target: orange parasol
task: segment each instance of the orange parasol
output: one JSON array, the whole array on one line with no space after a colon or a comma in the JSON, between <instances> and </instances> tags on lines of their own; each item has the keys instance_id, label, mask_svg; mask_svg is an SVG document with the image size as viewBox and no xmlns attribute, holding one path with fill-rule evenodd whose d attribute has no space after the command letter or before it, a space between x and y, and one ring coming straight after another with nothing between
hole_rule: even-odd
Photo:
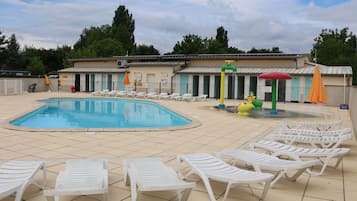
<instances>
[{"instance_id":1,"label":"orange parasol","mask_svg":"<svg viewBox=\"0 0 357 201\"><path fill-rule=\"evenodd\" d=\"M324 85L322 81L321 75L319 67L318 68L316 64L313 76L312 84L310 90L309 97L308 95L307 100L313 103L327 103L327 98L326 91Z\"/></svg>"},{"instance_id":2,"label":"orange parasol","mask_svg":"<svg viewBox=\"0 0 357 201\"><path fill-rule=\"evenodd\" d=\"M130 85L130 83L129 76L127 72L125 72L123 83L125 85Z\"/></svg>"},{"instance_id":3,"label":"orange parasol","mask_svg":"<svg viewBox=\"0 0 357 201\"><path fill-rule=\"evenodd\" d=\"M44 77L44 83L47 87L48 86L52 83L51 82L46 74Z\"/></svg>"}]
</instances>

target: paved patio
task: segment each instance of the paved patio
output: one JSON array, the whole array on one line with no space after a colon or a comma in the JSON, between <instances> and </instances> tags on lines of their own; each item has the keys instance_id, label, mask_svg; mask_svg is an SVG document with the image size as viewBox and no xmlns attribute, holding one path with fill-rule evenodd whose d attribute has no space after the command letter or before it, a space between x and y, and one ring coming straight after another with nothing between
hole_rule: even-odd
<instances>
[{"instance_id":1,"label":"paved patio","mask_svg":"<svg viewBox=\"0 0 357 201\"><path fill-rule=\"evenodd\" d=\"M243 117L238 117L234 114L223 111L217 111L212 107L218 104L218 100L209 100L205 102L185 102L165 100L156 100L161 104L190 118L197 120L201 125L195 128L165 131L135 132L36 132L9 130L5 128L0 128L0 162L7 160L45 160L48 165L48 188L54 188L56 176L64 167L64 161L71 158L109 158L109 177L110 187L108 197L108 201L130 201L130 189L123 184L121 159L129 157L146 157L153 156L160 157L169 165L176 168L176 154L205 152L209 153L229 148L236 148L254 138L260 137L276 126L281 119L258 119ZM355 138L342 145L352 149L337 169L328 168L323 176L313 177L305 173L295 182L290 182L284 179L280 180L268 193L266 200L271 201L281 200L298 201L321 201L325 200L346 201L352 201L357 200L357 193L354 189L357 185L357 148ZM89 97L89 94L79 93L73 94L56 92L50 93L45 92L0 97L0 121L22 114L40 105L36 100L52 97ZM352 127L349 111L340 110L336 107L293 103L278 103L277 108L319 114L318 118L309 118L308 120L315 121L326 119L343 119L343 127ZM239 200L244 201L259 200L251 192L247 186L236 186L230 192L227 201ZM193 190L189 198L190 201L209 201L207 193L201 181L196 177L190 177L189 181L197 181L197 186ZM144 193L140 200L147 201L154 201L176 200L174 193L160 192ZM32 185L23 196L26 201L42 201L46 200L41 191ZM213 182L213 189L218 200L222 200L225 188L224 184ZM61 197L61 200L73 200L77 201L86 200L101 200L103 196L78 196L74 197ZM258 195L263 187L254 184L253 189ZM226 105L236 105L241 101L231 101L227 100ZM270 103L265 103L266 107L270 107ZM13 196L4 200L13 200ZM289 118L283 120L298 120ZM42 178L39 173L38 178Z\"/></svg>"}]
</instances>

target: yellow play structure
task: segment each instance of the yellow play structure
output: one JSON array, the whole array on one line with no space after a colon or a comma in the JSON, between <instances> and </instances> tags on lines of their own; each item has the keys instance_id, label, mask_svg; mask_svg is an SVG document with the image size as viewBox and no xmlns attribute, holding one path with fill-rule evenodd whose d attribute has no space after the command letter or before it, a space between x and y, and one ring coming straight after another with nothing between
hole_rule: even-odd
<instances>
[{"instance_id":1,"label":"yellow play structure","mask_svg":"<svg viewBox=\"0 0 357 201\"><path fill-rule=\"evenodd\" d=\"M219 103L218 108L225 108L224 101L224 87L225 71L228 70L232 70L233 72L237 72L237 67L236 67L231 64L232 62L233 64L234 60L225 60L226 65L222 66L221 69L221 74L220 91L220 105Z\"/></svg>"}]
</instances>

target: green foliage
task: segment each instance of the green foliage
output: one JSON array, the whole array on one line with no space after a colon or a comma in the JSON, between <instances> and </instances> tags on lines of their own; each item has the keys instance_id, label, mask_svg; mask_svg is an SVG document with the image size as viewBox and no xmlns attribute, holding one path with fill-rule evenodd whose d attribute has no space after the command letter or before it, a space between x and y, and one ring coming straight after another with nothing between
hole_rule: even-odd
<instances>
[{"instance_id":1,"label":"green foliage","mask_svg":"<svg viewBox=\"0 0 357 201\"><path fill-rule=\"evenodd\" d=\"M118 55L123 55L125 52L123 48L121 43L118 41L110 38L106 38L106 39L96 41L91 44L88 49L91 50L96 53L96 57L108 57Z\"/></svg>"},{"instance_id":2,"label":"green foliage","mask_svg":"<svg viewBox=\"0 0 357 201\"><path fill-rule=\"evenodd\" d=\"M19 49L20 51L20 46L17 41L16 36L13 34L12 34L8 42L8 44L6 50L7 57L6 62L6 68L9 70L14 70L21 69L23 66L24 65L22 57L20 54Z\"/></svg>"},{"instance_id":3,"label":"green foliage","mask_svg":"<svg viewBox=\"0 0 357 201\"><path fill-rule=\"evenodd\" d=\"M109 25L103 25L99 27L94 27L86 28L83 30L79 40L74 44L74 49L78 49L85 48L92 44L92 43L96 41L106 39L104 38L109 38L111 37L112 27Z\"/></svg>"},{"instance_id":4,"label":"green foliage","mask_svg":"<svg viewBox=\"0 0 357 201\"><path fill-rule=\"evenodd\" d=\"M221 43L221 47L225 49L228 49L228 35L227 37L228 32L225 30L223 26L221 26L217 28L216 39L216 40L220 45Z\"/></svg>"},{"instance_id":5,"label":"green foliage","mask_svg":"<svg viewBox=\"0 0 357 201\"><path fill-rule=\"evenodd\" d=\"M315 55L317 59L316 63L319 63L327 65L351 65L353 68L353 84L357 86L357 57L356 40L356 36L351 31L350 33L348 28L343 28L342 30L334 29L336 30L330 29L323 29L319 36L314 39L315 42L311 51L311 57L315 59Z\"/></svg>"},{"instance_id":6,"label":"green foliage","mask_svg":"<svg viewBox=\"0 0 357 201\"><path fill-rule=\"evenodd\" d=\"M135 55L160 55L159 51L155 48L153 47L155 46L151 45L150 46L142 44L142 45L137 46L135 49Z\"/></svg>"},{"instance_id":7,"label":"green foliage","mask_svg":"<svg viewBox=\"0 0 357 201\"><path fill-rule=\"evenodd\" d=\"M6 55L6 51L7 39L6 41L5 34L4 36L0 30L0 70L3 66L4 67L6 61L5 61L7 57Z\"/></svg>"},{"instance_id":8,"label":"green foliage","mask_svg":"<svg viewBox=\"0 0 357 201\"><path fill-rule=\"evenodd\" d=\"M26 67L26 69L32 73L34 75L43 75L45 72L45 68L43 63L41 59L40 58L35 56L36 57L33 57L29 58L29 63Z\"/></svg>"},{"instance_id":9,"label":"green foliage","mask_svg":"<svg viewBox=\"0 0 357 201\"><path fill-rule=\"evenodd\" d=\"M175 45L173 50L173 54L198 54L203 52L205 48L205 46L204 42L200 36L192 34L187 35L183 36L183 41L179 42L179 40Z\"/></svg>"},{"instance_id":10,"label":"green foliage","mask_svg":"<svg viewBox=\"0 0 357 201\"><path fill-rule=\"evenodd\" d=\"M272 49L267 48L257 49L253 47L251 50L247 51L247 53L282 53L282 51L280 51L279 47L272 47Z\"/></svg>"},{"instance_id":11,"label":"green foliage","mask_svg":"<svg viewBox=\"0 0 357 201\"><path fill-rule=\"evenodd\" d=\"M124 49L126 51L130 54L134 51L135 45L135 39L134 34L135 26L135 22L131 13L130 15L129 12L124 5L120 5L115 12L115 15L113 19L112 26L112 30L113 38L119 40L117 41L121 42Z\"/></svg>"}]
</instances>

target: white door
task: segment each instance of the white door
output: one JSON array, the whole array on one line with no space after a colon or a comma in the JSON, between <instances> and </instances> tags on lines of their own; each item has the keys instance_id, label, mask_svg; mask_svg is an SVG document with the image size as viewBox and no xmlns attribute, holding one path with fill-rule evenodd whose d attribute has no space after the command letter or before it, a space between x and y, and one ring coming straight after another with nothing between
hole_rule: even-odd
<instances>
[{"instance_id":1,"label":"white door","mask_svg":"<svg viewBox=\"0 0 357 201\"><path fill-rule=\"evenodd\" d=\"M155 91L155 74L147 74L147 81L148 93L154 93Z\"/></svg>"}]
</instances>

